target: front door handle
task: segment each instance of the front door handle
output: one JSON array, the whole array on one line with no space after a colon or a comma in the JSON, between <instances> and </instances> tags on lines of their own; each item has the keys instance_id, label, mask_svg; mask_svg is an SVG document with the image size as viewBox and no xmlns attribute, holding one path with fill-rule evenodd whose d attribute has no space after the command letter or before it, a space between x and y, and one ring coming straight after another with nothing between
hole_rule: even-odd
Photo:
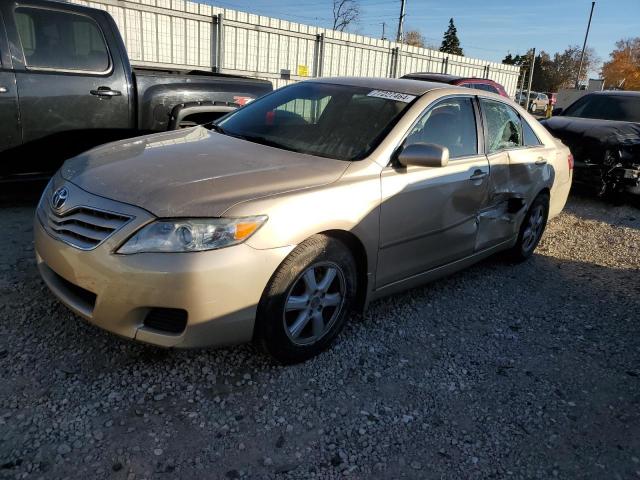
<instances>
[{"instance_id":1,"label":"front door handle","mask_svg":"<svg viewBox=\"0 0 640 480\"><path fill-rule=\"evenodd\" d=\"M90 93L95 96L104 97L109 97L120 96L122 95L120 91L114 90L108 87L100 86L102 87L98 87L98 89L94 90L90 90Z\"/></svg>"},{"instance_id":2,"label":"front door handle","mask_svg":"<svg viewBox=\"0 0 640 480\"><path fill-rule=\"evenodd\" d=\"M0 93L7 93L8 91L8 89L6 87L2 86L0 86Z\"/></svg>"},{"instance_id":3,"label":"front door handle","mask_svg":"<svg viewBox=\"0 0 640 480\"><path fill-rule=\"evenodd\" d=\"M547 161L546 159L542 157L537 157L539 158L535 161L535 165L544 165L548 162Z\"/></svg>"},{"instance_id":4,"label":"front door handle","mask_svg":"<svg viewBox=\"0 0 640 480\"><path fill-rule=\"evenodd\" d=\"M475 170L473 174L469 177L471 181L478 181L482 180L486 177L488 176L488 172L482 172L484 171L477 169L479 170Z\"/></svg>"}]
</instances>

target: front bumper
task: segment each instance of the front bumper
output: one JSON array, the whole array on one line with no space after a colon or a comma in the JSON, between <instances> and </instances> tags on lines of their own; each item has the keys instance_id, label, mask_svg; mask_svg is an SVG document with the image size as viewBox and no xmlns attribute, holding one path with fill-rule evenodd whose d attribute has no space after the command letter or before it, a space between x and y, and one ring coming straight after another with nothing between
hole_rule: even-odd
<instances>
[{"instance_id":1,"label":"front bumper","mask_svg":"<svg viewBox=\"0 0 640 480\"><path fill-rule=\"evenodd\" d=\"M133 207L97 197L91 206L132 214L136 219L94 249L84 251L54 238L43 226L37 215L34 227L36 256L39 270L43 279L53 293L73 311L97 326L124 337L166 347L194 347L217 346L241 343L251 340L258 302L272 274L294 247L258 250L244 244L213 251L184 253L145 253L130 255L114 254L117 247L140 226L154 218L144 211L132 212ZM154 308L184 309L187 313L187 322L185 330L176 334L150 328L144 324L147 314ZM72 192L84 195L84 202L89 195L84 192Z\"/></svg>"}]
</instances>

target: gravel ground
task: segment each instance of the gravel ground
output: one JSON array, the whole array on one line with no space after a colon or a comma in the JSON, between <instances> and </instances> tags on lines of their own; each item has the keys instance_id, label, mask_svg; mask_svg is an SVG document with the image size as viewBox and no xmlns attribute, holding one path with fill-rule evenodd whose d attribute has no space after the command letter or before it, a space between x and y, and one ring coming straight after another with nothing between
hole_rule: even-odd
<instances>
[{"instance_id":1,"label":"gravel ground","mask_svg":"<svg viewBox=\"0 0 640 480\"><path fill-rule=\"evenodd\" d=\"M572 198L564 214L551 222L535 257L516 267L494 258L439 282L374 303L364 317L355 317L332 350L300 366L276 367L249 345L221 350L172 351L131 343L88 325L59 305L40 280L34 264L31 226L33 199L29 195L0 209L0 363L0 476L4 478L336 478L346 475L356 478L576 478L619 479L640 478L640 210L629 206L611 206L589 198Z\"/></svg>"}]
</instances>

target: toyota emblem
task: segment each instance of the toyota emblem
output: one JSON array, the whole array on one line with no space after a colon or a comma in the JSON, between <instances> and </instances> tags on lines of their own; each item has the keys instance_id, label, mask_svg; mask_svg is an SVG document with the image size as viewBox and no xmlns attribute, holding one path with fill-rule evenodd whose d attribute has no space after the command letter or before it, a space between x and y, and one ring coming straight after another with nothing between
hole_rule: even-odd
<instances>
[{"instance_id":1,"label":"toyota emblem","mask_svg":"<svg viewBox=\"0 0 640 480\"><path fill-rule=\"evenodd\" d=\"M55 191L52 200L53 208L56 210L60 210L64 205L67 199L68 199L69 193L66 187L61 187Z\"/></svg>"}]
</instances>

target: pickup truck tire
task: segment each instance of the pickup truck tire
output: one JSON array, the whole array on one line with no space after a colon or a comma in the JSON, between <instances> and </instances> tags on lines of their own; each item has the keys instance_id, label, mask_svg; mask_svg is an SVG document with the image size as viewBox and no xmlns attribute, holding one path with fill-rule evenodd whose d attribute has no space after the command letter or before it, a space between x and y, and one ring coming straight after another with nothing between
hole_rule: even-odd
<instances>
[{"instance_id":1,"label":"pickup truck tire","mask_svg":"<svg viewBox=\"0 0 640 480\"><path fill-rule=\"evenodd\" d=\"M355 300L357 288L357 276L356 263L347 246L337 239L323 235L315 235L302 243L286 258L273 275L264 292L258 308L255 335L256 340L268 354L283 364L291 364L301 362L320 353L328 347L344 327Z\"/></svg>"}]
</instances>

